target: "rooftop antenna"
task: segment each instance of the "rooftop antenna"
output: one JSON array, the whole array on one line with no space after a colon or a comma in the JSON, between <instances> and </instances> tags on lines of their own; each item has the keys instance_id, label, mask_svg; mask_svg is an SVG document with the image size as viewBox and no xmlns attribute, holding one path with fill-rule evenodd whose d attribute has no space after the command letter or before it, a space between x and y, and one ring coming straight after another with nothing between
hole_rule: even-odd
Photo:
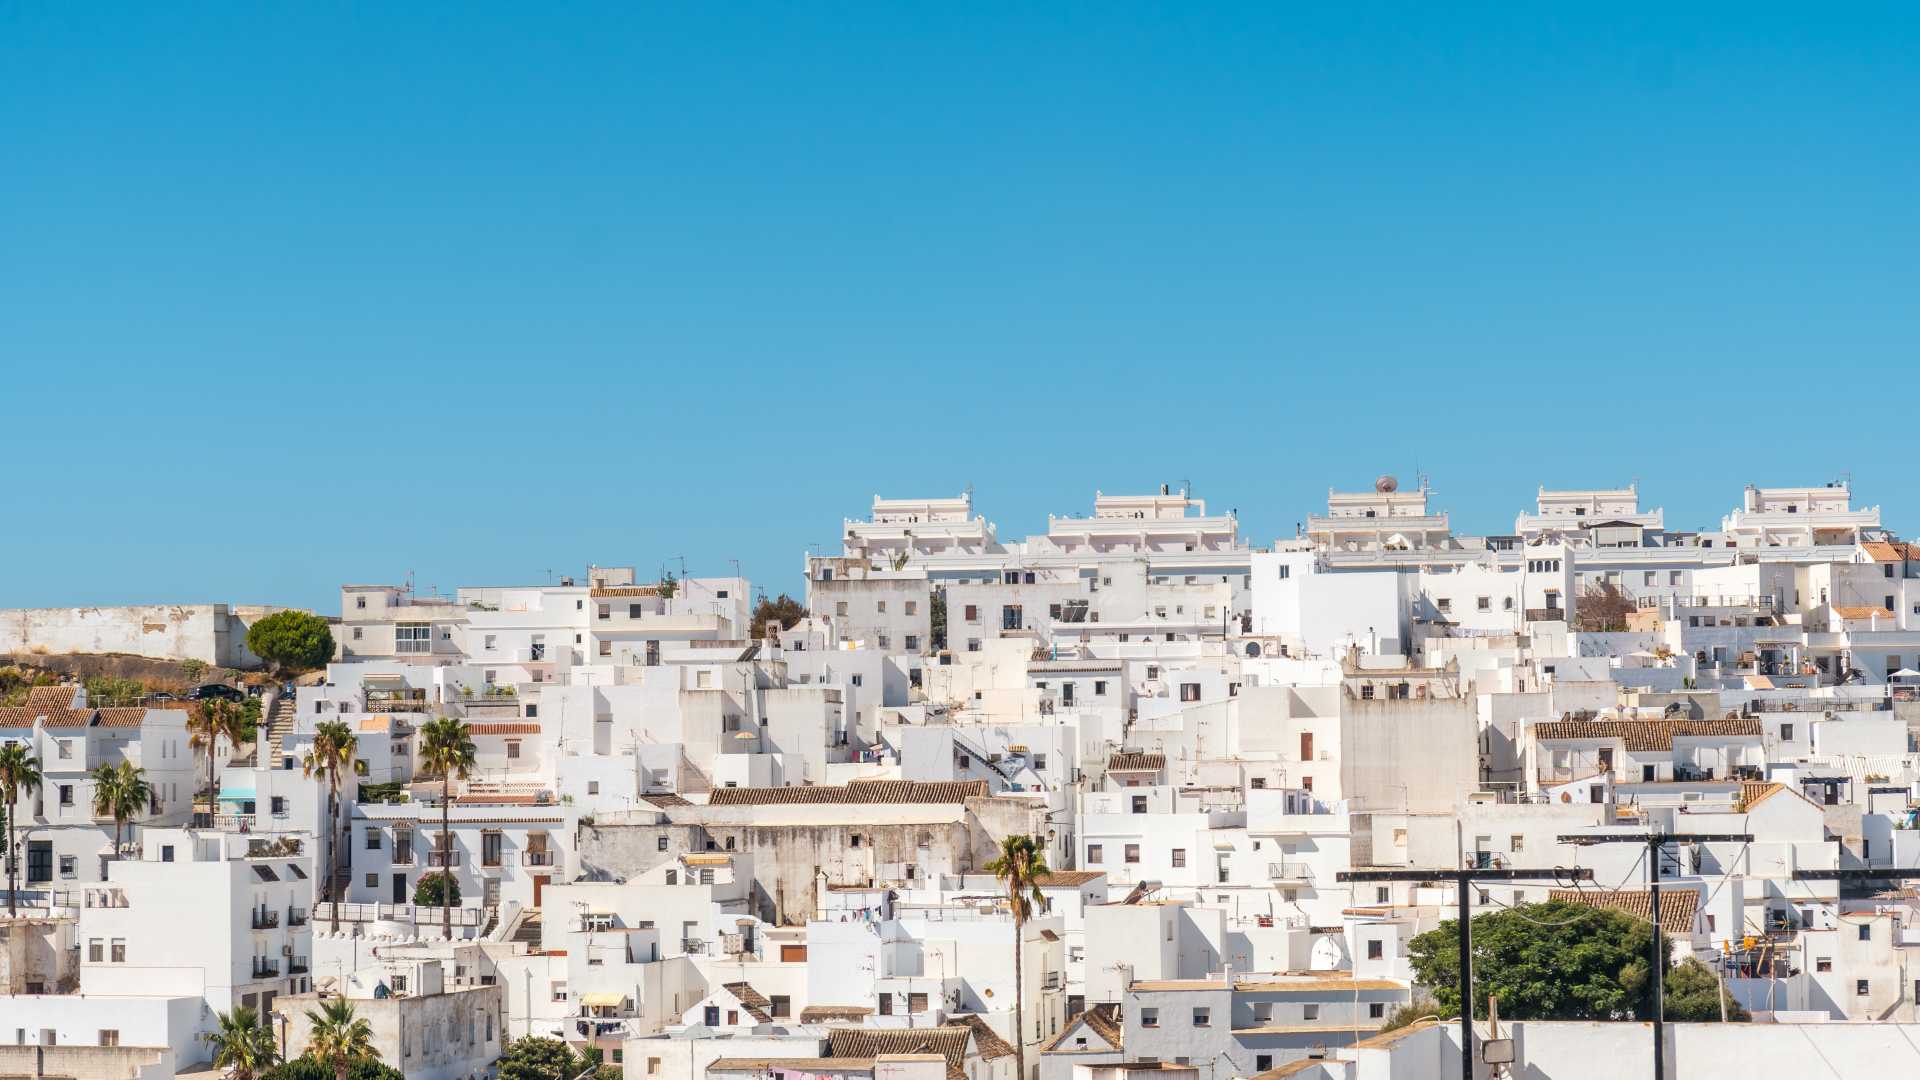
<instances>
[{"instance_id":1,"label":"rooftop antenna","mask_svg":"<svg viewBox=\"0 0 1920 1080\"><path fill-rule=\"evenodd\" d=\"M547 577L547 584L551 585L555 571L551 568L545 568L545 573Z\"/></svg>"}]
</instances>

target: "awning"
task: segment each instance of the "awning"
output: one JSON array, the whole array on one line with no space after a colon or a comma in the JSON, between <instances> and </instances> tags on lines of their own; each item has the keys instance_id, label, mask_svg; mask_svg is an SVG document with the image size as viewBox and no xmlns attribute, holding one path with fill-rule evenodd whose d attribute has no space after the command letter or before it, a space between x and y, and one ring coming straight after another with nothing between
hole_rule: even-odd
<instances>
[{"instance_id":1,"label":"awning","mask_svg":"<svg viewBox=\"0 0 1920 1080\"><path fill-rule=\"evenodd\" d=\"M599 992L584 994L581 999L582 1004L589 1007L617 1007L622 1005L627 999L625 994L621 992Z\"/></svg>"},{"instance_id":2,"label":"awning","mask_svg":"<svg viewBox=\"0 0 1920 1080\"><path fill-rule=\"evenodd\" d=\"M220 792L218 797L219 801L251 801L256 799L256 792L252 789L227 789L223 788Z\"/></svg>"}]
</instances>

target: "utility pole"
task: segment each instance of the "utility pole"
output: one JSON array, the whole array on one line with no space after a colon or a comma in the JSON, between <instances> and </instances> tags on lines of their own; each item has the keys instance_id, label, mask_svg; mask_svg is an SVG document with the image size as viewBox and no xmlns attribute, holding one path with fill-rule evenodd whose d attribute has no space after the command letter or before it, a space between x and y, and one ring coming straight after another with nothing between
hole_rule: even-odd
<instances>
[{"instance_id":1,"label":"utility pole","mask_svg":"<svg viewBox=\"0 0 1920 1080\"><path fill-rule=\"evenodd\" d=\"M1653 1010L1654 1080L1666 1080L1664 1036L1664 976L1668 957L1663 945L1660 896L1661 850L1666 844L1678 842L1733 842L1750 843L1754 836L1744 833L1654 833L1617 835L1571 834L1559 836L1560 842L1581 845L1616 843L1636 843L1645 845L1649 867L1648 875L1652 936Z\"/></svg>"},{"instance_id":2,"label":"utility pole","mask_svg":"<svg viewBox=\"0 0 1920 1080\"><path fill-rule=\"evenodd\" d=\"M1459 954L1458 990L1461 1007L1460 1025L1462 1080L1474 1080L1473 989L1469 887L1476 881L1592 880L1591 870L1576 868L1529 869L1493 868L1415 870L1358 870L1336 872L1336 882L1428 882L1438 880L1451 880L1456 884L1458 911L1457 939Z\"/></svg>"}]
</instances>

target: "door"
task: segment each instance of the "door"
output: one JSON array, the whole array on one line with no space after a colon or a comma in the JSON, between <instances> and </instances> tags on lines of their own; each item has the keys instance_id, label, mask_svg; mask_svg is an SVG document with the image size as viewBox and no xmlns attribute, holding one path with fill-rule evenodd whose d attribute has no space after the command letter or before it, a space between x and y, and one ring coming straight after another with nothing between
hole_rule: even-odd
<instances>
[{"instance_id":1,"label":"door","mask_svg":"<svg viewBox=\"0 0 1920 1080\"><path fill-rule=\"evenodd\" d=\"M397 904L404 904L408 902L407 885L407 874L402 872L392 874L391 889L392 889L391 902Z\"/></svg>"},{"instance_id":2,"label":"door","mask_svg":"<svg viewBox=\"0 0 1920 1080\"><path fill-rule=\"evenodd\" d=\"M544 887L550 879L545 876L534 876L532 880L532 906L537 908L541 906Z\"/></svg>"},{"instance_id":3,"label":"door","mask_svg":"<svg viewBox=\"0 0 1920 1080\"><path fill-rule=\"evenodd\" d=\"M806 945L782 944L780 948L780 960L784 963L804 963L807 959L807 949Z\"/></svg>"},{"instance_id":4,"label":"door","mask_svg":"<svg viewBox=\"0 0 1920 1080\"><path fill-rule=\"evenodd\" d=\"M50 883L53 879L53 846L51 840L45 841L30 841L28 846L27 875L26 881L29 885Z\"/></svg>"}]
</instances>

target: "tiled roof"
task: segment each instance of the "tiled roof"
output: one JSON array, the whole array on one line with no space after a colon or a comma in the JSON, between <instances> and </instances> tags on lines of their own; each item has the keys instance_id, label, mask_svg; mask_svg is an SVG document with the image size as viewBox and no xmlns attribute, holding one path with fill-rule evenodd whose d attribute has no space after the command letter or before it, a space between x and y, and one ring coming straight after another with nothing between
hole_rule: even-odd
<instances>
[{"instance_id":1,"label":"tiled roof","mask_svg":"<svg viewBox=\"0 0 1920 1080\"><path fill-rule=\"evenodd\" d=\"M1106 876L1104 871L1082 870L1055 870L1035 879L1035 884L1042 888L1067 887L1076 887Z\"/></svg>"},{"instance_id":2,"label":"tiled roof","mask_svg":"<svg viewBox=\"0 0 1920 1080\"><path fill-rule=\"evenodd\" d=\"M1920 561L1920 546L1903 543L1893 543L1877 541L1871 541L1860 544L1863 550L1874 562Z\"/></svg>"},{"instance_id":3,"label":"tiled roof","mask_svg":"<svg viewBox=\"0 0 1920 1080\"><path fill-rule=\"evenodd\" d=\"M30 728L38 721L43 721L46 728L84 728L92 725L97 714L96 710L59 707L21 706L0 709L0 727Z\"/></svg>"},{"instance_id":4,"label":"tiled roof","mask_svg":"<svg viewBox=\"0 0 1920 1080\"><path fill-rule=\"evenodd\" d=\"M833 1021L843 1021L858 1022L875 1013L872 1007L844 1005L816 1005L803 1008L799 1017L802 1023L813 1023Z\"/></svg>"},{"instance_id":5,"label":"tiled roof","mask_svg":"<svg viewBox=\"0 0 1920 1080\"><path fill-rule=\"evenodd\" d=\"M98 709L98 726L117 728L137 728L142 724L148 712L146 707L116 707Z\"/></svg>"},{"instance_id":6,"label":"tiled roof","mask_svg":"<svg viewBox=\"0 0 1920 1080\"><path fill-rule=\"evenodd\" d=\"M384 715L362 718L357 723L357 730L365 732L385 732L390 730L392 725L392 717Z\"/></svg>"},{"instance_id":7,"label":"tiled roof","mask_svg":"<svg viewBox=\"0 0 1920 1080\"><path fill-rule=\"evenodd\" d=\"M1119 752L1111 755L1107 764L1108 771L1156 771L1165 768L1165 754L1137 752Z\"/></svg>"},{"instance_id":8,"label":"tiled roof","mask_svg":"<svg viewBox=\"0 0 1920 1080\"><path fill-rule=\"evenodd\" d=\"M1016 1049L976 1015L967 1015L960 1019L973 1031L974 1043L981 1057L990 1060L1013 1055Z\"/></svg>"},{"instance_id":9,"label":"tiled roof","mask_svg":"<svg viewBox=\"0 0 1920 1080\"><path fill-rule=\"evenodd\" d=\"M676 794L640 796L640 801L645 802L657 808L684 806L692 805L688 799Z\"/></svg>"},{"instance_id":10,"label":"tiled roof","mask_svg":"<svg viewBox=\"0 0 1920 1080\"><path fill-rule=\"evenodd\" d=\"M1645 890L1607 891L1588 889L1555 889L1549 891L1549 900L1580 904L1591 907L1622 912L1641 921L1651 921L1651 893ZM1662 891L1661 922L1663 932L1673 935L1692 935L1696 913L1700 896L1699 892L1689 889L1668 889Z\"/></svg>"},{"instance_id":11,"label":"tiled roof","mask_svg":"<svg viewBox=\"0 0 1920 1080\"><path fill-rule=\"evenodd\" d=\"M70 709L74 705L76 686L68 685L37 686L29 688L24 704L26 708L42 711Z\"/></svg>"},{"instance_id":12,"label":"tiled roof","mask_svg":"<svg viewBox=\"0 0 1920 1080\"><path fill-rule=\"evenodd\" d=\"M730 992L753 1018L762 1023L768 1023L773 1019L770 1012L771 1006L770 1002L746 981L723 984L724 988Z\"/></svg>"},{"instance_id":13,"label":"tiled roof","mask_svg":"<svg viewBox=\"0 0 1920 1080\"><path fill-rule=\"evenodd\" d=\"M973 1029L965 1025L948 1025L943 1027L895 1029L860 1027L833 1028L829 1033L831 1056L870 1059L881 1055L934 1053L946 1057L948 1080L966 1080L964 1064Z\"/></svg>"},{"instance_id":14,"label":"tiled roof","mask_svg":"<svg viewBox=\"0 0 1920 1080\"><path fill-rule=\"evenodd\" d=\"M1760 720L1735 718L1708 720L1571 720L1540 723L1533 726L1534 737L1539 740L1596 739L1622 739L1630 752L1671 750L1674 737L1761 737Z\"/></svg>"},{"instance_id":15,"label":"tiled roof","mask_svg":"<svg viewBox=\"0 0 1920 1080\"><path fill-rule=\"evenodd\" d=\"M712 791L707 805L834 804L924 804L959 803L968 798L988 796L989 788L985 780L957 781L856 780L842 786L768 787L717 788Z\"/></svg>"},{"instance_id":16,"label":"tiled roof","mask_svg":"<svg viewBox=\"0 0 1920 1080\"><path fill-rule=\"evenodd\" d=\"M1738 806L1741 812L1745 812L1764 800L1785 789L1785 785L1776 782L1762 781L1742 781L1738 796Z\"/></svg>"},{"instance_id":17,"label":"tiled roof","mask_svg":"<svg viewBox=\"0 0 1920 1080\"><path fill-rule=\"evenodd\" d=\"M1849 621L1871 621L1877 619L1891 624L1896 622L1896 613L1883 607L1867 606L1849 606L1835 605L1830 609L1836 617Z\"/></svg>"},{"instance_id":18,"label":"tiled roof","mask_svg":"<svg viewBox=\"0 0 1920 1080\"><path fill-rule=\"evenodd\" d=\"M1098 1048L1080 1048L1078 1052L1101 1051L1111 1052L1123 1049L1123 1031L1117 1003L1100 1003L1071 1018L1063 1028L1061 1034L1042 1047L1042 1052L1076 1052L1068 1042L1077 1027L1083 1025L1108 1045Z\"/></svg>"},{"instance_id":19,"label":"tiled roof","mask_svg":"<svg viewBox=\"0 0 1920 1080\"><path fill-rule=\"evenodd\" d=\"M610 586L593 588L589 591L591 596L597 598L630 597L652 597L660 595L660 589L656 586Z\"/></svg>"},{"instance_id":20,"label":"tiled roof","mask_svg":"<svg viewBox=\"0 0 1920 1080\"><path fill-rule=\"evenodd\" d=\"M542 728L538 722L492 722L469 724L469 730L472 735L514 735L539 734Z\"/></svg>"}]
</instances>

